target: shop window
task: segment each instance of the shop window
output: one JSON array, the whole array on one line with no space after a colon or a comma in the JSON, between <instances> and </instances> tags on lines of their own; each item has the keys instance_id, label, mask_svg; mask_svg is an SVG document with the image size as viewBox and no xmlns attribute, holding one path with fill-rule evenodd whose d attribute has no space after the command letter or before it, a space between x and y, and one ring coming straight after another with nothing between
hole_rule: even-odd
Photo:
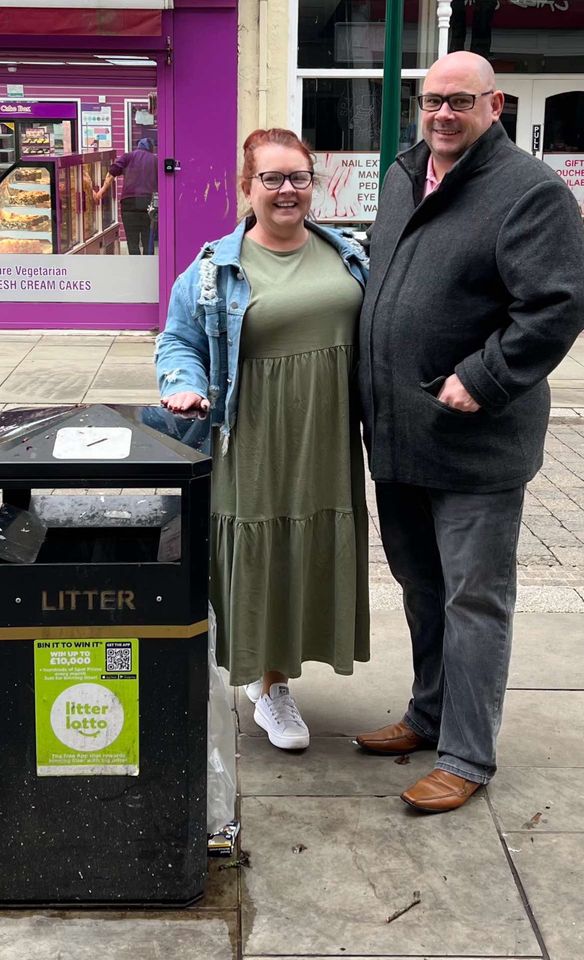
<instances>
[{"instance_id":1,"label":"shop window","mask_svg":"<svg viewBox=\"0 0 584 960\"><path fill-rule=\"evenodd\" d=\"M504 107L500 120L507 134L512 141L516 143L517 137L517 125L518 97L505 93L505 98Z\"/></svg>"},{"instance_id":2,"label":"shop window","mask_svg":"<svg viewBox=\"0 0 584 960\"><path fill-rule=\"evenodd\" d=\"M580 91L571 91L546 98L543 145L544 153L552 152L567 153L584 153L584 93Z\"/></svg>"},{"instance_id":3,"label":"shop window","mask_svg":"<svg viewBox=\"0 0 584 960\"><path fill-rule=\"evenodd\" d=\"M546 98L543 139L543 160L554 169L574 195L584 217L584 91L571 91Z\"/></svg>"},{"instance_id":4,"label":"shop window","mask_svg":"<svg viewBox=\"0 0 584 960\"><path fill-rule=\"evenodd\" d=\"M325 79L305 80L303 87L303 134L316 150L346 150L372 151L379 150L382 84L382 79Z\"/></svg>"},{"instance_id":5,"label":"shop window","mask_svg":"<svg viewBox=\"0 0 584 960\"><path fill-rule=\"evenodd\" d=\"M299 0L299 66L309 68L383 68L385 35L385 16L386 0ZM420 26L419 0L405 0L404 7L402 46L402 67L407 68L426 67L435 59L437 38L435 9L429 19L429 28Z\"/></svg>"},{"instance_id":6,"label":"shop window","mask_svg":"<svg viewBox=\"0 0 584 960\"><path fill-rule=\"evenodd\" d=\"M381 113L382 80L377 78L331 79L321 78L303 81L303 136L316 150L318 175L314 197L313 211L317 219L326 222L350 224L356 226L373 222L377 209ZM400 131L399 151L407 149L418 141L417 112L415 99L419 81L402 79L401 92Z\"/></svg>"},{"instance_id":7,"label":"shop window","mask_svg":"<svg viewBox=\"0 0 584 960\"><path fill-rule=\"evenodd\" d=\"M584 0L547 0L540 2L509 0L452 0L449 41L449 52L466 49L490 59L497 72L512 73L567 73L584 71Z\"/></svg>"}]
</instances>

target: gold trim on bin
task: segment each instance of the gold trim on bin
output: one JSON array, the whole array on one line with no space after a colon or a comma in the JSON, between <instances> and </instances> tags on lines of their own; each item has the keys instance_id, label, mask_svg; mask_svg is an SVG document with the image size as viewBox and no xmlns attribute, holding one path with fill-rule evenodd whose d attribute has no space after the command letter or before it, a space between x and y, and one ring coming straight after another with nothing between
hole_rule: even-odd
<instances>
[{"instance_id":1,"label":"gold trim on bin","mask_svg":"<svg viewBox=\"0 0 584 960\"><path fill-rule=\"evenodd\" d=\"M138 638L142 639L155 638L180 639L198 636L208 631L208 619L186 625L114 625L54 626L0 627L0 640L28 640L61 639Z\"/></svg>"}]
</instances>

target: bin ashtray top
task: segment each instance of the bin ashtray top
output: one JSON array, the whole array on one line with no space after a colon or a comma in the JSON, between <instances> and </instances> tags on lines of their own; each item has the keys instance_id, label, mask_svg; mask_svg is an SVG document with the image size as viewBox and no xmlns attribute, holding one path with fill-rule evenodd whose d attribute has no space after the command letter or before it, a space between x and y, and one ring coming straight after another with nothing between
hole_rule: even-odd
<instances>
[{"instance_id":1,"label":"bin ashtray top","mask_svg":"<svg viewBox=\"0 0 584 960\"><path fill-rule=\"evenodd\" d=\"M24 480L34 476L35 480L75 478L129 480L137 475L141 478L154 477L171 481L206 475L210 472L210 458L199 450L208 432L208 426L202 422L176 417L163 407L155 406L95 404L35 409L21 408L0 413L0 480Z\"/></svg>"},{"instance_id":2,"label":"bin ashtray top","mask_svg":"<svg viewBox=\"0 0 584 960\"><path fill-rule=\"evenodd\" d=\"M107 427L90 426L86 427L64 427L57 430L53 451L53 456L58 459L94 460L99 459L125 459L130 455L132 439L132 430L126 427Z\"/></svg>"}]
</instances>

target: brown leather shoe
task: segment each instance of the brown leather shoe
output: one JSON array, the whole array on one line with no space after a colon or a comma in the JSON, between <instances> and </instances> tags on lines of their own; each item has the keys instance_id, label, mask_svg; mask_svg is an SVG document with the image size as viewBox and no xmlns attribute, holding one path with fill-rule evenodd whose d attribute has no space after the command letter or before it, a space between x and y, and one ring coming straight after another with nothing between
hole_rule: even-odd
<instances>
[{"instance_id":1,"label":"brown leather shoe","mask_svg":"<svg viewBox=\"0 0 584 960\"><path fill-rule=\"evenodd\" d=\"M436 748L436 744L419 735L410 728L403 720L396 723L383 727L373 732L359 735L355 738L358 745L365 751L379 754L396 755L401 755L421 750L432 750Z\"/></svg>"},{"instance_id":2,"label":"brown leather shoe","mask_svg":"<svg viewBox=\"0 0 584 960\"><path fill-rule=\"evenodd\" d=\"M435 769L401 794L401 799L411 806L421 811L435 813L446 812L456 809L461 806L474 794L481 784L474 782L440 769Z\"/></svg>"}]
</instances>

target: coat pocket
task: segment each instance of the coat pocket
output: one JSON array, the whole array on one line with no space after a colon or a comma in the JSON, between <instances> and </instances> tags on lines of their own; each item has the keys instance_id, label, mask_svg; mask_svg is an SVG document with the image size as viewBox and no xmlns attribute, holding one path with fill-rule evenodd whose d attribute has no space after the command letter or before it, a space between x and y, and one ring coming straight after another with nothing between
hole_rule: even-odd
<instances>
[{"instance_id":1,"label":"coat pocket","mask_svg":"<svg viewBox=\"0 0 584 960\"><path fill-rule=\"evenodd\" d=\"M478 417L481 413L481 409L473 412L460 410L449 406L437 398L446 379L446 376L440 376L428 382L420 381L420 387L429 401L437 408L447 415L470 420Z\"/></svg>"}]
</instances>

